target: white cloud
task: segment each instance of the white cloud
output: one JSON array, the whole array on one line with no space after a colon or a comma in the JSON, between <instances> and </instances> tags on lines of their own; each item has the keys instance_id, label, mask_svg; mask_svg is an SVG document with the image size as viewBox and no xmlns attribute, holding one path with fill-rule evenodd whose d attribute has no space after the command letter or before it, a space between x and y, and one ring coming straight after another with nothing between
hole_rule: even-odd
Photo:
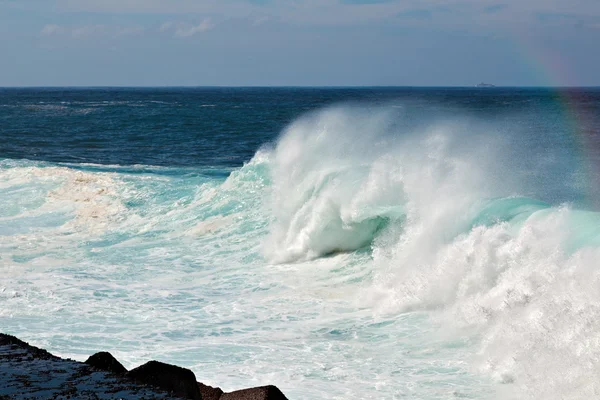
<instances>
[{"instance_id":1,"label":"white cloud","mask_svg":"<svg viewBox=\"0 0 600 400\"><path fill-rule=\"evenodd\" d=\"M169 30L173 27L174 23L175 22L170 21L166 21L168 22L163 23L160 28L160 32L165 32Z\"/></svg>"},{"instance_id":2,"label":"white cloud","mask_svg":"<svg viewBox=\"0 0 600 400\"><path fill-rule=\"evenodd\" d=\"M117 37L121 36L136 35L142 34L145 30L144 26L138 25L134 25L136 26L118 27L116 28L114 36Z\"/></svg>"},{"instance_id":3,"label":"white cloud","mask_svg":"<svg viewBox=\"0 0 600 400\"><path fill-rule=\"evenodd\" d=\"M62 26L54 24L50 24L43 27L39 33L43 36L68 35L74 38L83 38L93 36L106 36L117 37L142 34L146 29L141 25L123 26L116 26L99 24L91 25L67 26Z\"/></svg>"},{"instance_id":4,"label":"white cloud","mask_svg":"<svg viewBox=\"0 0 600 400\"><path fill-rule=\"evenodd\" d=\"M65 32L64 28L58 25L54 24L48 24L50 25L45 25L40 32L42 36L48 36L61 34Z\"/></svg>"},{"instance_id":5,"label":"white cloud","mask_svg":"<svg viewBox=\"0 0 600 400\"><path fill-rule=\"evenodd\" d=\"M194 35L197 33L205 32L215 27L210 18L206 18L197 25L193 26L185 26L181 25L177 28L175 32L175 36L180 37L189 37Z\"/></svg>"},{"instance_id":6,"label":"white cloud","mask_svg":"<svg viewBox=\"0 0 600 400\"><path fill-rule=\"evenodd\" d=\"M270 17L268 16L263 16L253 20L252 26L259 26L269 21Z\"/></svg>"},{"instance_id":7,"label":"white cloud","mask_svg":"<svg viewBox=\"0 0 600 400\"><path fill-rule=\"evenodd\" d=\"M173 31L173 36L181 38L190 37L198 33L206 32L214 27L215 25L210 18L204 18L201 22L197 24L193 24L182 22L176 23L172 21L168 21L162 24L160 28L160 32L164 32Z\"/></svg>"},{"instance_id":8,"label":"white cloud","mask_svg":"<svg viewBox=\"0 0 600 400\"><path fill-rule=\"evenodd\" d=\"M76 27L71 30L71 35L75 38L85 37L90 36L96 34L104 34L108 32L107 26L98 24L99 25L88 25L80 26Z\"/></svg>"},{"instance_id":9,"label":"white cloud","mask_svg":"<svg viewBox=\"0 0 600 400\"><path fill-rule=\"evenodd\" d=\"M600 1L596 0L428 0L326 0L271 0L268 5L250 1L234 0L179 0L170 2L165 0L54 0L55 9L64 12L86 12L107 14L125 14L133 16L140 14L169 15L180 15L175 20L197 16L212 16L214 20L227 20L238 19L248 21L255 26L263 24L267 19L261 16L267 12L271 20L286 24L316 26L353 26L375 24L399 24L397 15L418 10L431 13L431 20L412 21L405 19L400 22L404 25L420 26L430 29L459 28L463 30L507 30L520 29L524 31L535 30L535 13L575 13L584 18L600 17ZM166 22L160 27L160 32L168 32L177 37L189 37L208 30L215 25L206 20L197 25L188 23ZM484 10L501 7L503 12L489 13Z\"/></svg>"}]
</instances>

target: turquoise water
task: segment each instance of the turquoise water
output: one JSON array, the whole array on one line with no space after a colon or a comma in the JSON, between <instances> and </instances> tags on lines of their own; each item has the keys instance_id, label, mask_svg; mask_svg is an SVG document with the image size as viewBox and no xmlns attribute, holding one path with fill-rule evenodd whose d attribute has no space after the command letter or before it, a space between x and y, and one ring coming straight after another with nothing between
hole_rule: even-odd
<instances>
[{"instance_id":1,"label":"turquoise water","mask_svg":"<svg viewBox=\"0 0 600 400\"><path fill-rule=\"evenodd\" d=\"M387 89L124 89L56 90L0 90L0 329L64 356L82 360L98 350L109 350L129 368L152 358L192 368L199 380L228 389L275 383L292 399L452 399L568 399L593 398L600 388L597 378L600 322L600 215L596 210L596 146L599 92L583 92L577 100L586 111L585 125L573 126L556 94L547 90Z\"/></svg>"}]
</instances>

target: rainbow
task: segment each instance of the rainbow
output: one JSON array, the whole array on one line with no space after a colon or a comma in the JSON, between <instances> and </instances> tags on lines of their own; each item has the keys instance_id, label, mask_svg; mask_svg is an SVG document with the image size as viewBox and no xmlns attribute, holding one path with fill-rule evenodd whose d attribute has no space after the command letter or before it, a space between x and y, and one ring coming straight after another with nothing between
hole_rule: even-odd
<instances>
[{"instance_id":1,"label":"rainbow","mask_svg":"<svg viewBox=\"0 0 600 400\"><path fill-rule=\"evenodd\" d=\"M585 172L584 178L587 188L586 204L593 209L600 209L600 119L591 105L592 100L585 89L572 85L576 81L571 67L565 57L533 43L528 34L522 34L517 37L513 34L514 42L518 43L517 50L530 69L535 72L549 90L553 90L562 109L562 116L566 127L574 135L580 157L579 161Z\"/></svg>"}]
</instances>

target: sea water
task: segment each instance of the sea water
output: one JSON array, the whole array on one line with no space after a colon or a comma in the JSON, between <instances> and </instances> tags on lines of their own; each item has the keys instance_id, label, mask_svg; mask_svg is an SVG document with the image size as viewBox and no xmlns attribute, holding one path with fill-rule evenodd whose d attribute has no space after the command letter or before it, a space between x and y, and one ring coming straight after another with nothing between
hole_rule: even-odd
<instances>
[{"instance_id":1,"label":"sea water","mask_svg":"<svg viewBox=\"0 0 600 400\"><path fill-rule=\"evenodd\" d=\"M59 355L83 360L95 351L109 350L130 369L152 358L190 368L202 382L228 390L274 383L291 399L589 399L600 395L600 169L600 90L391 88L257 88L69 89L0 89L0 329Z\"/></svg>"}]
</instances>

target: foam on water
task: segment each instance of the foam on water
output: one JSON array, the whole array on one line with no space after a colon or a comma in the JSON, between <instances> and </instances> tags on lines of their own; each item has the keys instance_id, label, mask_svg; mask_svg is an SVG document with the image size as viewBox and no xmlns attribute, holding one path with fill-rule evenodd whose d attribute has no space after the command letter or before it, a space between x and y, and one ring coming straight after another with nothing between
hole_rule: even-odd
<instances>
[{"instance_id":1,"label":"foam on water","mask_svg":"<svg viewBox=\"0 0 600 400\"><path fill-rule=\"evenodd\" d=\"M600 344L594 333L600 329L597 260L599 255L600 214L574 210L566 205L554 208L543 202L527 198L495 196L515 196L525 182L515 168L508 143L495 141L494 152L475 139L478 132L457 131L457 125L446 124L429 127L417 135L386 135L392 127L386 115L363 115L360 111L330 110L291 126L278 145L274 164L276 217L270 244L276 260L312 258L338 249L352 250L371 243L373 258L373 287L362 288L362 302L385 316L426 309L441 325L456 328L456 334L469 335L476 344L477 352L471 359L476 368L492 376L497 382L511 384L498 390L503 397L528 398L589 398L598 395L600 383L589 377L597 374ZM485 141L494 141L489 133Z\"/></svg>"},{"instance_id":2,"label":"foam on water","mask_svg":"<svg viewBox=\"0 0 600 400\"><path fill-rule=\"evenodd\" d=\"M129 367L152 358L191 367L202 381L228 389L275 382L291 399L402 398L432 399L459 398L593 398L600 390L598 376L600 303L597 260L600 255L600 215L566 204L555 204L545 195L554 188L536 186L537 176L521 168L521 147L483 122L456 119L403 126L399 110L338 107L311 114L292 123L273 146L263 148L243 168L232 170L106 166L5 160L0 162L0 255L3 279L0 285L0 320L1 328L60 354L81 359L98 350L108 349ZM547 162L548 156L528 158L529 167Z\"/></svg>"}]
</instances>

